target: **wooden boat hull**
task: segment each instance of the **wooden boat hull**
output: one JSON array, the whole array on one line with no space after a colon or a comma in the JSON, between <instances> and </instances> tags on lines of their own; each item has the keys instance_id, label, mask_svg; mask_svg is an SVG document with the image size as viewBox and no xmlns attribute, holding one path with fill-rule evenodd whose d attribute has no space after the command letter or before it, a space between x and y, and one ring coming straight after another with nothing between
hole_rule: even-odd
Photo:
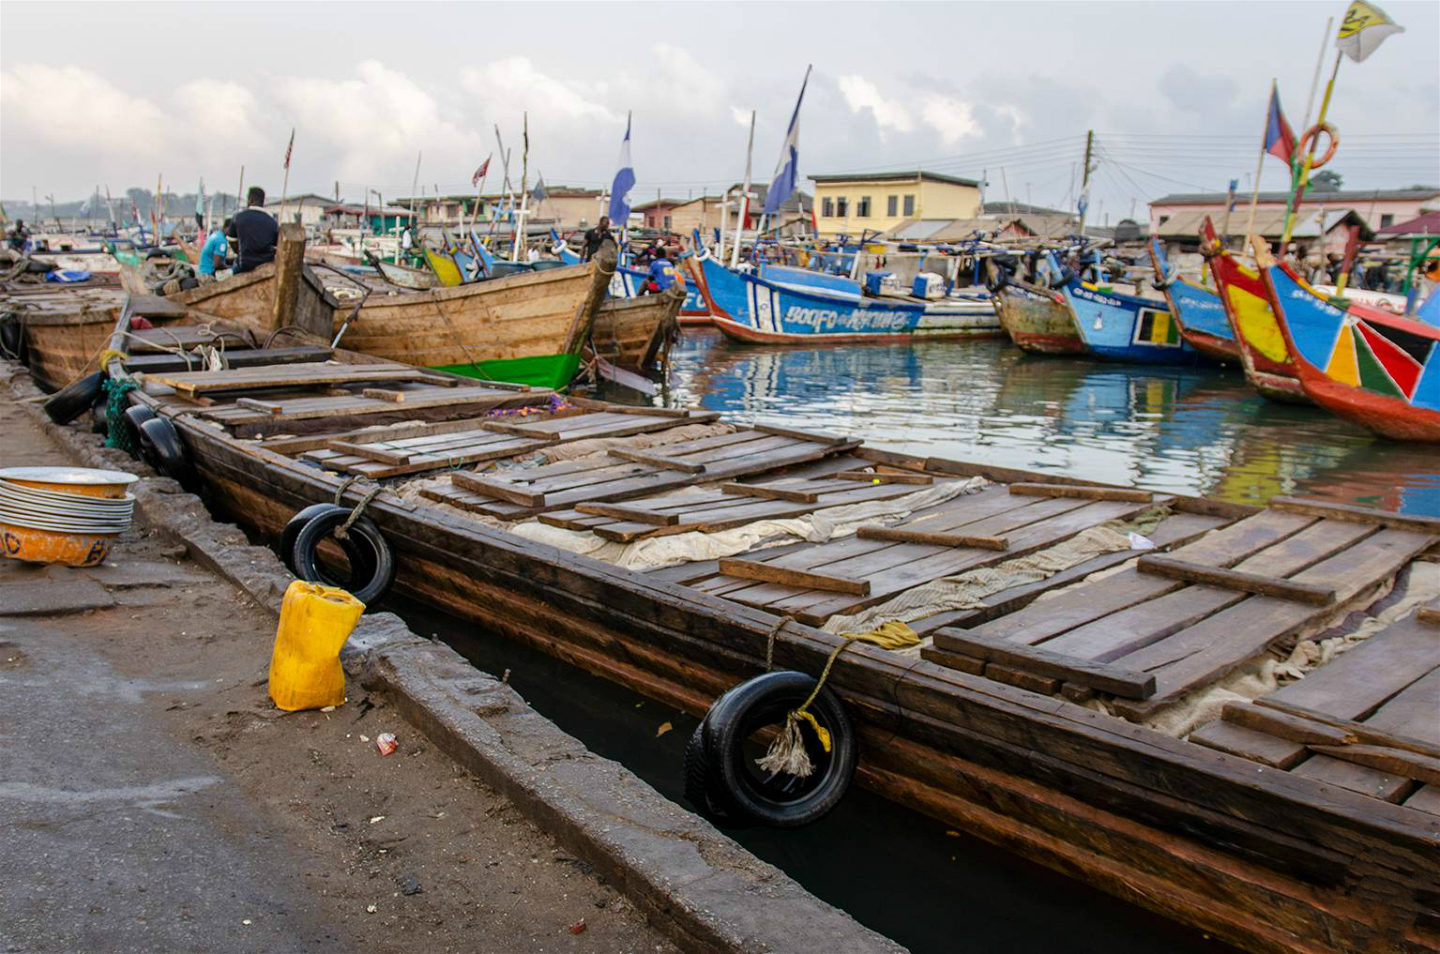
<instances>
[{"instance_id":1,"label":"wooden boat hull","mask_svg":"<svg viewBox=\"0 0 1440 954\"><path fill-rule=\"evenodd\" d=\"M1021 282L1012 281L1006 284L995 297L996 310L1002 327L1016 345L1027 352L1056 355L1077 355L1086 353L1085 345L1076 328L1073 313L1060 293Z\"/></svg>"},{"instance_id":2,"label":"wooden boat hull","mask_svg":"<svg viewBox=\"0 0 1440 954\"><path fill-rule=\"evenodd\" d=\"M595 318L592 341L599 356L623 368L640 372L666 364L670 344L677 335L677 315L686 298L676 287L664 293L630 298L611 298L602 303Z\"/></svg>"},{"instance_id":3,"label":"wooden boat hull","mask_svg":"<svg viewBox=\"0 0 1440 954\"><path fill-rule=\"evenodd\" d=\"M1440 442L1440 328L1361 306L1342 309L1323 299L1284 266L1271 264L1264 269L1264 279L1275 314L1295 361L1302 387L1315 403L1337 415L1356 422L1380 435L1398 440Z\"/></svg>"},{"instance_id":4,"label":"wooden boat hull","mask_svg":"<svg viewBox=\"0 0 1440 954\"><path fill-rule=\"evenodd\" d=\"M1107 360L1149 364L1194 364L1201 356L1182 336L1166 304L1119 293L1102 291L1072 278L1060 288L1074 313L1076 327L1088 353Z\"/></svg>"},{"instance_id":5,"label":"wooden boat hull","mask_svg":"<svg viewBox=\"0 0 1440 954\"><path fill-rule=\"evenodd\" d=\"M57 390L98 368L96 360L106 345L118 316L119 305L113 305L84 308L70 312L26 315L24 320L25 348L31 373L46 389Z\"/></svg>"}]
</instances>

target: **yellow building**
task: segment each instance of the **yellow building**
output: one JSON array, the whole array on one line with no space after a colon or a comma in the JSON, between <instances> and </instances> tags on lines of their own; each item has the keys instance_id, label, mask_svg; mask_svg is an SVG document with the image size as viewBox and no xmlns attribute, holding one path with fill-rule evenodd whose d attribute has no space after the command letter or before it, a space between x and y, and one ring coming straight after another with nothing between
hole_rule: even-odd
<instances>
[{"instance_id":1,"label":"yellow building","mask_svg":"<svg viewBox=\"0 0 1440 954\"><path fill-rule=\"evenodd\" d=\"M885 232L904 221L918 219L967 219L979 215L981 200L978 181L925 171L910 171L844 175L813 175L809 177L815 184L816 219L819 233L827 238L842 234L858 235L864 230Z\"/></svg>"}]
</instances>

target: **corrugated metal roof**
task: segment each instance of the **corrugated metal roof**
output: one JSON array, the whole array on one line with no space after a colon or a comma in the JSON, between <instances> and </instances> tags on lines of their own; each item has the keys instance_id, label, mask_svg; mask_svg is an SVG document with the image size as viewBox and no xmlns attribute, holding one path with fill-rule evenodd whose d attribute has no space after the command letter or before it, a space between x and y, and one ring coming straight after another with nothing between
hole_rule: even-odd
<instances>
[{"instance_id":1,"label":"corrugated metal roof","mask_svg":"<svg viewBox=\"0 0 1440 954\"><path fill-rule=\"evenodd\" d=\"M977 187L980 183L976 180L920 170L911 171L809 175L809 179L817 183L838 182L898 181L920 179Z\"/></svg>"},{"instance_id":2,"label":"corrugated metal roof","mask_svg":"<svg viewBox=\"0 0 1440 954\"><path fill-rule=\"evenodd\" d=\"M1374 190L1308 191L1305 200L1309 204L1360 203L1376 200L1413 200L1440 197L1440 187L1426 187ZM1225 191L1216 192L1173 194L1152 200L1150 205L1201 204L1223 203L1226 197ZM1289 197L1289 192L1261 192L1258 200L1263 203L1285 203Z\"/></svg>"}]
</instances>

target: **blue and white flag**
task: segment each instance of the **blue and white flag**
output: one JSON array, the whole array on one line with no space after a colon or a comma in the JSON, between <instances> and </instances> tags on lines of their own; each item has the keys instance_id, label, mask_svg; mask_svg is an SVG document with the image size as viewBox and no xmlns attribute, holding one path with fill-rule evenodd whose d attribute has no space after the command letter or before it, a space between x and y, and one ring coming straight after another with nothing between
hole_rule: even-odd
<instances>
[{"instance_id":1,"label":"blue and white flag","mask_svg":"<svg viewBox=\"0 0 1440 954\"><path fill-rule=\"evenodd\" d=\"M812 66L808 67L797 102L794 109L777 167L775 177L768 190L763 213L768 216L776 213L795 191L797 183L798 167L798 117Z\"/></svg>"},{"instance_id":2,"label":"blue and white flag","mask_svg":"<svg viewBox=\"0 0 1440 954\"><path fill-rule=\"evenodd\" d=\"M534 188L531 193L531 198L537 206L547 198L548 192L544 184L543 175L540 175Z\"/></svg>"},{"instance_id":3,"label":"blue and white flag","mask_svg":"<svg viewBox=\"0 0 1440 954\"><path fill-rule=\"evenodd\" d=\"M92 193L92 196L87 197L80 208L79 213L80 215L88 218L91 212L91 202L94 197Z\"/></svg>"},{"instance_id":4,"label":"blue and white flag","mask_svg":"<svg viewBox=\"0 0 1440 954\"><path fill-rule=\"evenodd\" d=\"M627 129L621 148L618 163L618 170L612 184L608 215L613 225L624 228L628 222L630 211L629 194L636 181L631 155L631 117L627 112Z\"/></svg>"}]
</instances>

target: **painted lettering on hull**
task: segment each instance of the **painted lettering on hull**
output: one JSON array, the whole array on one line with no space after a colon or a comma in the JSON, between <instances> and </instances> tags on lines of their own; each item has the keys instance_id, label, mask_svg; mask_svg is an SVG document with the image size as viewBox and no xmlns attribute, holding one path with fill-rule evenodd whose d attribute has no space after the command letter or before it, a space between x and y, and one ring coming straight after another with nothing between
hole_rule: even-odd
<instances>
[{"instance_id":1,"label":"painted lettering on hull","mask_svg":"<svg viewBox=\"0 0 1440 954\"><path fill-rule=\"evenodd\" d=\"M869 309L843 312L829 309L804 307L795 304L786 310L783 319L786 325L807 329L816 334L852 332L899 331L907 330L917 317L910 313Z\"/></svg>"}]
</instances>

